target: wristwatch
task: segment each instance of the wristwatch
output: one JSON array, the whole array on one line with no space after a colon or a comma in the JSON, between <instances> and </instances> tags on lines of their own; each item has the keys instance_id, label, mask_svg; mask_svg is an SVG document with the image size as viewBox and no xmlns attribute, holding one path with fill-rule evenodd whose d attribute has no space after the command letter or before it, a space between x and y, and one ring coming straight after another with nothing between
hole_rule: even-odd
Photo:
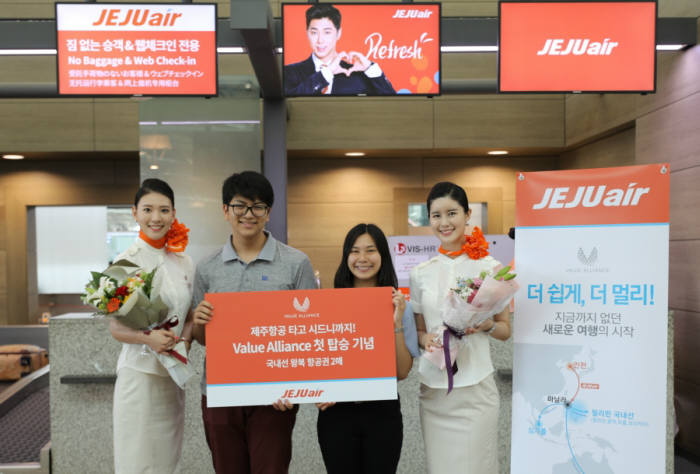
<instances>
[{"instance_id":1,"label":"wristwatch","mask_svg":"<svg viewBox=\"0 0 700 474\"><path fill-rule=\"evenodd\" d=\"M486 335L490 335L495 331L497 322L495 320L494 323L490 329L486 331L485 330Z\"/></svg>"}]
</instances>

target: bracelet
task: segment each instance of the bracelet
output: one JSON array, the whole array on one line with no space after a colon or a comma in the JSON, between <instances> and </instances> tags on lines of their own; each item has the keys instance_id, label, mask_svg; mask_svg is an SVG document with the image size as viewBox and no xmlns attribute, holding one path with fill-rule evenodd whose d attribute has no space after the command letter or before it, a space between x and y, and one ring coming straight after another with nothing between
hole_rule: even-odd
<instances>
[{"instance_id":1,"label":"bracelet","mask_svg":"<svg viewBox=\"0 0 700 474\"><path fill-rule=\"evenodd\" d=\"M403 332L403 327L395 327L394 329L394 333L397 334L398 334L402 332Z\"/></svg>"},{"instance_id":2,"label":"bracelet","mask_svg":"<svg viewBox=\"0 0 700 474\"><path fill-rule=\"evenodd\" d=\"M489 336L495 331L497 322L495 320L494 323L490 329L486 331L485 330L486 335L490 335Z\"/></svg>"}]
</instances>

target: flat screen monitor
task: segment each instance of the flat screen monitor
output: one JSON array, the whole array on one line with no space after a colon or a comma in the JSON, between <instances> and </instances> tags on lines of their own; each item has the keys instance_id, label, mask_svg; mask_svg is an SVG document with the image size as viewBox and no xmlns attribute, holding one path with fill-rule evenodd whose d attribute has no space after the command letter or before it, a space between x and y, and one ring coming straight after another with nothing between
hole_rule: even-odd
<instances>
[{"instance_id":1,"label":"flat screen monitor","mask_svg":"<svg viewBox=\"0 0 700 474\"><path fill-rule=\"evenodd\" d=\"M130 96L134 95L153 96L217 96L216 8L216 4L118 3L56 3L58 95L83 96Z\"/></svg>"},{"instance_id":2,"label":"flat screen monitor","mask_svg":"<svg viewBox=\"0 0 700 474\"><path fill-rule=\"evenodd\" d=\"M655 92L655 71L656 67L655 38L657 7L656 1L565 1L543 2L502 0L499 4L499 92Z\"/></svg>"},{"instance_id":3,"label":"flat screen monitor","mask_svg":"<svg viewBox=\"0 0 700 474\"><path fill-rule=\"evenodd\" d=\"M379 96L416 95L431 96L440 94L440 3L412 3L332 4L326 3L282 4L283 32L283 78L285 95L289 97L302 96Z\"/></svg>"}]
</instances>

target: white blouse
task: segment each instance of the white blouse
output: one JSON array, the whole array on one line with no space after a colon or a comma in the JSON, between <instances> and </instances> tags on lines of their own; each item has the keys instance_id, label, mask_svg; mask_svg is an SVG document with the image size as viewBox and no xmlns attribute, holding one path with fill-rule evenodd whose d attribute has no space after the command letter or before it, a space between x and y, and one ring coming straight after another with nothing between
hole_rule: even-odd
<instances>
[{"instance_id":1,"label":"white blouse","mask_svg":"<svg viewBox=\"0 0 700 474\"><path fill-rule=\"evenodd\" d=\"M490 255L474 261L464 254L453 259L441 254L413 268L410 274L410 297L414 312L423 314L427 331L435 334L442 323L441 314L446 295L450 288L456 286L457 277L470 278L476 277L483 271L490 271L501 264ZM464 344L456 358L458 370L454 375L454 387L463 387L477 384L494 371L490 355L489 336L482 331L463 338ZM448 388L447 372L438 368L422 356L419 363L419 376L421 383L433 388Z\"/></svg>"},{"instance_id":2,"label":"white blouse","mask_svg":"<svg viewBox=\"0 0 700 474\"><path fill-rule=\"evenodd\" d=\"M138 238L131 247L117 257L114 262L124 258L149 272L160 265L160 269L156 272L155 279L162 279L162 283L154 281L154 286L159 285L161 289L160 296L169 309L166 319L176 315L178 319L178 325L170 329L177 335L180 335L190 307L192 295L192 284L194 277L194 267L191 258L183 253L166 252L165 248L157 249ZM148 350L143 344L132 344L124 343L117 364L117 372L124 366L138 371L167 377L169 374L152 351Z\"/></svg>"}]
</instances>

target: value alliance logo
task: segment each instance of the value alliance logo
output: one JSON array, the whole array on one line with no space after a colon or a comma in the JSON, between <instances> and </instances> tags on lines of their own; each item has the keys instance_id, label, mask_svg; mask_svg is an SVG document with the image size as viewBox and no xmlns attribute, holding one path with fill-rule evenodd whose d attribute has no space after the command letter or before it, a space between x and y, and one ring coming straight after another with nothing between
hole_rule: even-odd
<instances>
[{"instance_id":1,"label":"value alliance logo","mask_svg":"<svg viewBox=\"0 0 700 474\"><path fill-rule=\"evenodd\" d=\"M599 257L599 253L598 246L589 247L583 246L579 246L576 255L576 259L584 266L575 266L564 269L566 273L608 273L611 269L608 267L603 267L597 264Z\"/></svg>"},{"instance_id":2,"label":"value alliance logo","mask_svg":"<svg viewBox=\"0 0 700 474\"><path fill-rule=\"evenodd\" d=\"M584 251L580 246L577 255L580 262L587 266L592 266L597 261L598 253L596 246L591 250L589 255L587 257Z\"/></svg>"},{"instance_id":3,"label":"value alliance logo","mask_svg":"<svg viewBox=\"0 0 700 474\"><path fill-rule=\"evenodd\" d=\"M303 304L299 302L299 300L295 297L293 301L293 305L296 310L300 312L306 312L309 310L310 306L310 301L308 297L305 298Z\"/></svg>"}]
</instances>

